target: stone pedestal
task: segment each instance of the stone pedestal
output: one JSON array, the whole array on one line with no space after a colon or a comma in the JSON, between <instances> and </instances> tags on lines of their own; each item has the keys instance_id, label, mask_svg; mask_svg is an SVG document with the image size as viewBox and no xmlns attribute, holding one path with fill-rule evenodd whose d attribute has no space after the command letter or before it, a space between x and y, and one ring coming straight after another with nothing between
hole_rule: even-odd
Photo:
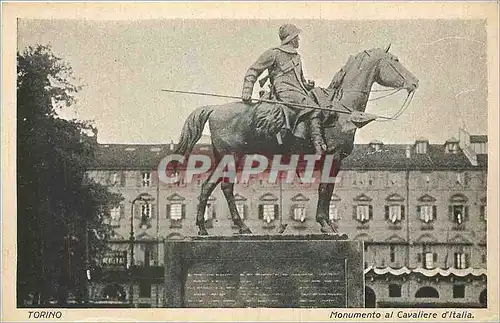
<instances>
[{"instance_id":1,"label":"stone pedestal","mask_svg":"<svg viewBox=\"0 0 500 323\"><path fill-rule=\"evenodd\" d=\"M364 307L363 242L342 240L338 236L324 235L294 236L263 236L249 235L247 236L195 238L166 241L165 246L165 307L230 308L260 307L275 308L331 308Z\"/></svg>"}]
</instances>

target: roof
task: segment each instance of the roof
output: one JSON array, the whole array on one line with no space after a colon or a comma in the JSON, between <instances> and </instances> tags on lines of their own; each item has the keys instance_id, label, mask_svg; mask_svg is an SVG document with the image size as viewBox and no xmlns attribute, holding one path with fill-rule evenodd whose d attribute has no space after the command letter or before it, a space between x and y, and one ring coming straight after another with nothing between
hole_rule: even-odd
<instances>
[{"instance_id":1,"label":"roof","mask_svg":"<svg viewBox=\"0 0 500 323\"><path fill-rule=\"evenodd\" d=\"M136 169L155 169L163 158L173 153L173 152L170 148L170 144L158 145L160 144L99 144L95 152L95 160L90 169L117 169L121 170ZM193 153L201 152L204 154L210 154L211 150L211 146L207 144L196 145Z\"/></svg>"},{"instance_id":2,"label":"roof","mask_svg":"<svg viewBox=\"0 0 500 323\"><path fill-rule=\"evenodd\" d=\"M444 143L457 143L460 141L454 137L453 137L449 139Z\"/></svg>"},{"instance_id":3,"label":"roof","mask_svg":"<svg viewBox=\"0 0 500 323\"><path fill-rule=\"evenodd\" d=\"M487 137L487 135L470 135L470 142L473 143L484 143L488 142Z\"/></svg>"},{"instance_id":4,"label":"roof","mask_svg":"<svg viewBox=\"0 0 500 323\"><path fill-rule=\"evenodd\" d=\"M456 154L446 153L444 145L440 144L429 144L426 154L415 154L415 148L411 146L410 158L406 157L407 144L384 144L382 148L376 151L368 144L356 144L351 154L342 162L342 169L375 170L452 170L479 169L487 167L487 155L478 155L478 166L473 166L460 148ZM90 169L130 170L135 169L155 169L163 158L173 153L169 144L160 145L142 144L99 144L95 153L95 161ZM211 155L212 149L210 144L196 144L193 153L200 153L206 155Z\"/></svg>"},{"instance_id":5,"label":"roof","mask_svg":"<svg viewBox=\"0 0 500 323\"><path fill-rule=\"evenodd\" d=\"M386 169L391 170L443 170L449 169L458 170L462 169L479 168L472 165L464 153L460 149L456 154L446 153L444 145L438 144L429 144L426 154L417 154L414 148L411 149L410 158L406 158L406 153L407 145L403 144L386 144L379 151L375 151L369 145L363 144L355 145L353 152L349 156L345 158L342 164L342 169L351 169L374 170Z\"/></svg>"}]
</instances>

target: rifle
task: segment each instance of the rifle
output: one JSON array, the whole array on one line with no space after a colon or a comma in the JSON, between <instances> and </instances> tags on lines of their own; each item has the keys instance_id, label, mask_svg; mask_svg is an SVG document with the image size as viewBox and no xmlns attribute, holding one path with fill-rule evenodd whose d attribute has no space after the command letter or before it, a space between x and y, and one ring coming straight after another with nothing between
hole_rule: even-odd
<instances>
[{"instance_id":1,"label":"rifle","mask_svg":"<svg viewBox=\"0 0 500 323\"><path fill-rule=\"evenodd\" d=\"M262 99L251 98L251 101L260 102L270 103L275 104L280 104L298 107L311 109L322 110L331 112L335 112L347 114L353 114L353 112L341 103L337 101L331 101L335 103L330 105L326 108L303 104L287 102L278 101L274 100ZM197 95L216 97L224 98L237 99L241 100L241 97L202 92L186 91L175 90L167 89L161 89L161 91L173 93L177 93ZM344 110L338 110L333 108L334 105L338 106ZM376 116L378 118L388 118L384 117ZM365 113L359 112L361 114Z\"/></svg>"}]
</instances>

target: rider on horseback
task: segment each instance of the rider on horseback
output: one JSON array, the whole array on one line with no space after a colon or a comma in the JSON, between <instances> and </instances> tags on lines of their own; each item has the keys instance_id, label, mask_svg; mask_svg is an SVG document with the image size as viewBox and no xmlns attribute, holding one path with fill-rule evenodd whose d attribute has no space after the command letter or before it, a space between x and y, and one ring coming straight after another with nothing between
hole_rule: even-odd
<instances>
[{"instance_id":1,"label":"rider on horseback","mask_svg":"<svg viewBox=\"0 0 500 323\"><path fill-rule=\"evenodd\" d=\"M284 24L279 29L279 35L281 42L281 46L267 50L258 59L248 70L244 78L242 97L243 101L249 103L251 100L254 84L262 73L268 69L268 75L271 85L272 94L280 101L287 103L293 103L320 107L308 94L314 87L314 82L305 80L302 69L302 65L300 55L296 52L299 45L299 33L302 31L292 24ZM298 118L310 113L309 121L310 133L315 150L317 154L324 154L326 147L322 129L320 125L321 112L319 110L287 106L284 110L290 122L286 122L285 128L294 131Z\"/></svg>"}]
</instances>

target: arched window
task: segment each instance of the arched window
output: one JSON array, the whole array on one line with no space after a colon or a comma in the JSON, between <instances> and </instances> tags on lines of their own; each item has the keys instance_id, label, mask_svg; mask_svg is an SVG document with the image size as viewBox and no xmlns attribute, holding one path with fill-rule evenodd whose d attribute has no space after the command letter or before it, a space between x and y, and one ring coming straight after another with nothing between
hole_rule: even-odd
<instances>
[{"instance_id":1,"label":"arched window","mask_svg":"<svg viewBox=\"0 0 500 323\"><path fill-rule=\"evenodd\" d=\"M371 288L367 286L365 288L365 308L375 308L376 306L376 295L372 288Z\"/></svg>"},{"instance_id":2,"label":"arched window","mask_svg":"<svg viewBox=\"0 0 500 323\"><path fill-rule=\"evenodd\" d=\"M437 290L435 288L427 286L421 288L416 292L415 297L418 298L439 298L439 294Z\"/></svg>"}]
</instances>

